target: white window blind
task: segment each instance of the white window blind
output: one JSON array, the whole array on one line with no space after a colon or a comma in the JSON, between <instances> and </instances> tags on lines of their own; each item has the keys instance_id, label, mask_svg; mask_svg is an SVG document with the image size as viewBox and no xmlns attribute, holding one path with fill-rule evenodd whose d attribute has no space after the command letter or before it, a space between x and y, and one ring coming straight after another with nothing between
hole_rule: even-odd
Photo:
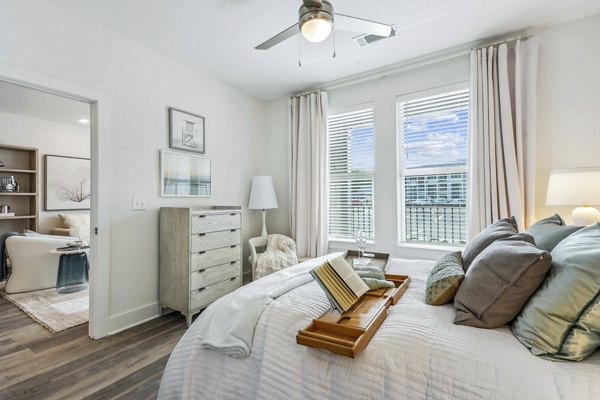
<instances>
[{"instance_id":1,"label":"white window blind","mask_svg":"<svg viewBox=\"0 0 600 400\"><path fill-rule=\"evenodd\" d=\"M400 241L454 244L461 244L466 242L466 173L469 96L468 88L436 95L402 101L397 103L399 158L399 176L401 219Z\"/></svg>"},{"instance_id":2,"label":"white window blind","mask_svg":"<svg viewBox=\"0 0 600 400\"><path fill-rule=\"evenodd\" d=\"M368 238L374 239L374 211L373 207L375 159L374 154L374 140L373 109L369 108L356 111L330 115L328 119L329 165L329 237L334 238L354 238L358 231L363 231Z\"/></svg>"}]
</instances>

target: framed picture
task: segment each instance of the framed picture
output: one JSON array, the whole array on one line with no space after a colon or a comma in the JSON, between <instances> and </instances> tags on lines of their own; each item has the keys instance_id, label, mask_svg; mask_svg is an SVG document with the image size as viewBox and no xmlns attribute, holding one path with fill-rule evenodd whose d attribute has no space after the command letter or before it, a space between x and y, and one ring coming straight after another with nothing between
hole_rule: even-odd
<instances>
[{"instance_id":1,"label":"framed picture","mask_svg":"<svg viewBox=\"0 0 600 400\"><path fill-rule=\"evenodd\" d=\"M162 150L160 166L161 170L161 195L169 197L211 197L212 193L211 159L190 154Z\"/></svg>"},{"instance_id":2,"label":"framed picture","mask_svg":"<svg viewBox=\"0 0 600 400\"><path fill-rule=\"evenodd\" d=\"M45 211L78 210L86 210L90 209L90 199L91 195L90 174L91 168L90 159L86 158L82 158L52 155L44 155L44 176L45 180L44 207Z\"/></svg>"},{"instance_id":3,"label":"framed picture","mask_svg":"<svg viewBox=\"0 0 600 400\"><path fill-rule=\"evenodd\" d=\"M169 108L169 124L170 126L169 147L178 150L182 150L205 154L205 121L204 117L173 108Z\"/></svg>"}]
</instances>

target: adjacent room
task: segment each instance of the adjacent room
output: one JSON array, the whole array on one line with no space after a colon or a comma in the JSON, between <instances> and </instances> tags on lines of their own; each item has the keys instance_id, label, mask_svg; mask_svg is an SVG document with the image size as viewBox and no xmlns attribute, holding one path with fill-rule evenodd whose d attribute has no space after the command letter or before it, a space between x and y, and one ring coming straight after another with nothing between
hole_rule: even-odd
<instances>
[{"instance_id":1,"label":"adjacent room","mask_svg":"<svg viewBox=\"0 0 600 400\"><path fill-rule=\"evenodd\" d=\"M266 3L255 0L214 2L150 0L2 0L0 7L0 399L557 399L600 399L600 166L600 0L435 0L421 1L288 0Z\"/></svg>"}]
</instances>

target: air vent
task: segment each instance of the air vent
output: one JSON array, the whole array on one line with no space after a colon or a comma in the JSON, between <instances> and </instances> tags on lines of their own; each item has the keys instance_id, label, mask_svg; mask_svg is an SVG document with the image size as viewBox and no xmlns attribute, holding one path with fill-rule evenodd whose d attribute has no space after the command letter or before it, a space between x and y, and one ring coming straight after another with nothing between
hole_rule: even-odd
<instances>
[{"instance_id":1,"label":"air vent","mask_svg":"<svg viewBox=\"0 0 600 400\"><path fill-rule=\"evenodd\" d=\"M384 39L387 39L388 37L369 34L364 34L353 38L356 44L362 47L366 46ZM392 30L391 33L389 37L394 37L396 34L396 28L392 26Z\"/></svg>"}]
</instances>

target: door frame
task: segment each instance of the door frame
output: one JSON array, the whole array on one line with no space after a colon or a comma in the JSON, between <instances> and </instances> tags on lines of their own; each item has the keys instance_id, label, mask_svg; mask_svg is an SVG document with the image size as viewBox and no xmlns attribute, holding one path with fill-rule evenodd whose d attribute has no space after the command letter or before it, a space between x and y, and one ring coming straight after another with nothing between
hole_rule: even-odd
<instances>
[{"instance_id":1,"label":"door frame","mask_svg":"<svg viewBox=\"0 0 600 400\"><path fill-rule=\"evenodd\" d=\"M91 225L91 247L89 257L90 268L89 303L89 336L96 339L106 336L109 332L110 266L110 178L111 174L110 163L110 134L109 97L106 93L0 62L0 80L39 90L90 104L91 205L90 209Z\"/></svg>"}]
</instances>

